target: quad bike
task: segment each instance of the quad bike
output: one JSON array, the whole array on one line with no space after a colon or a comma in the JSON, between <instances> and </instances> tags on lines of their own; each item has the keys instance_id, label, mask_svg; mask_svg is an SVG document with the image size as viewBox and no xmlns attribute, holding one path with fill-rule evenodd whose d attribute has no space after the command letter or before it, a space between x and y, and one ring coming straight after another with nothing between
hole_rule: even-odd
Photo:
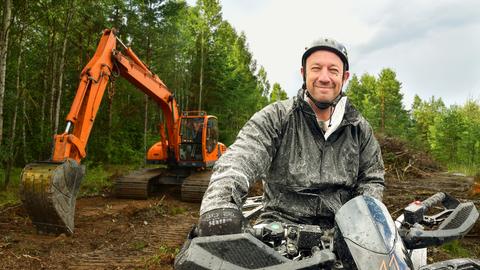
<instances>
[{"instance_id":1,"label":"quad bike","mask_svg":"<svg viewBox=\"0 0 480 270\"><path fill-rule=\"evenodd\" d=\"M416 201L406 207L403 214L394 222L384 204L378 200L368 196L358 196L347 202L335 215L335 228L325 229L315 225L289 224L278 222L257 225L245 229L243 233L217 236L194 237L194 231L190 233L191 242L183 254L182 262L176 265L176 269L340 269L397 270L410 269L429 270L452 269L480 269L480 259L455 259L427 265L426 247L438 245L464 236L475 224L479 216L478 210L472 202L463 203L445 193L438 193L423 201ZM261 209L261 198L248 199L243 212L247 218L254 217ZM431 210L439 209L432 206L441 204L442 210L430 215Z\"/></svg>"}]
</instances>

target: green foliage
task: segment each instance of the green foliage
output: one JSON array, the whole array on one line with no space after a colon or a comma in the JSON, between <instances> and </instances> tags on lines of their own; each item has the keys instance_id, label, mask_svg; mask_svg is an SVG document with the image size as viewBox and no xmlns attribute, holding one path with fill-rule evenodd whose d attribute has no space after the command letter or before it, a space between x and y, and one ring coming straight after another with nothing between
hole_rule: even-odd
<instances>
[{"instance_id":1,"label":"green foliage","mask_svg":"<svg viewBox=\"0 0 480 270\"><path fill-rule=\"evenodd\" d=\"M456 258L465 258L472 257L472 253L467 249L461 245L460 241L456 240L449 242L441 246L441 248L453 257Z\"/></svg>"},{"instance_id":2,"label":"green foliage","mask_svg":"<svg viewBox=\"0 0 480 270\"><path fill-rule=\"evenodd\" d=\"M352 103L371 124L375 131L383 133L392 136L397 136L402 138L406 138L408 134L407 129L410 123L408 113L403 107L403 96L401 92L401 84L396 78L395 72L391 69L385 68L380 73L377 80L374 76L365 73L360 79L354 74L346 90L346 93Z\"/></svg>"},{"instance_id":3,"label":"green foliage","mask_svg":"<svg viewBox=\"0 0 480 270\"><path fill-rule=\"evenodd\" d=\"M412 107L412 118L415 128L415 135L413 139L416 145L428 148L429 127L434 124L435 118L445 112L446 108L443 102L440 98L436 99L432 96L429 101L422 101L419 96L415 95Z\"/></svg>"},{"instance_id":4,"label":"green foliage","mask_svg":"<svg viewBox=\"0 0 480 270\"><path fill-rule=\"evenodd\" d=\"M6 189L1 189L0 187L0 208L3 208L4 206L16 204L20 202L20 199L18 191L20 186L20 180L21 168L13 168L11 174L11 179L9 185ZM4 175L4 171L0 170L0 183L2 183L5 176Z\"/></svg>"},{"instance_id":5,"label":"green foliage","mask_svg":"<svg viewBox=\"0 0 480 270\"><path fill-rule=\"evenodd\" d=\"M169 214L173 216L182 214L186 212L187 210L186 208L179 206L180 207L176 207L173 206L169 208Z\"/></svg>"},{"instance_id":6,"label":"green foliage","mask_svg":"<svg viewBox=\"0 0 480 270\"><path fill-rule=\"evenodd\" d=\"M155 254L155 255L145 258L144 257L145 268L155 267L156 266L164 264L172 264L176 255L180 252L179 248L175 248L168 246L164 245L160 245L157 250Z\"/></svg>"},{"instance_id":7,"label":"green foliage","mask_svg":"<svg viewBox=\"0 0 480 270\"><path fill-rule=\"evenodd\" d=\"M270 103L283 100L288 99L288 97L286 91L281 88L280 84L276 83L274 83L271 94L270 95Z\"/></svg>"},{"instance_id":8,"label":"green foliage","mask_svg":"<svg viewBox=\"0 0 480 270\"><path fill-rule=\"evenodd\" d=\"M392 70L387 68L382 70L377 78L368 74L364 74L360 77L353 75L346 90L346 94L351 102L371 124L375 132L397 137L407 140L413 146L431 153L439 161L440 161L450 169L472 175L476 173L480 164L480 103L475 100L469 100L462 106L455 105L447 108L441 98L432 97L424 102L419 96L415 96L411 112L406 111L403 106L403 96L401 92L401 84L396 78L396 73ZM383 156L385 160L397 158L394 156Z\"/></svg>"},{"instance_id":9,"label":"green foliage","mask_svg":"<svg viewBox=\"0 0 480 270\"><path fill-rule=\"evenodd\" d=\"M136 241L134 242L130 244L132 245L130 245L133 250L137 250L140 251L144 249L144 248L148 246L148 243L142 240L138 240L140 241Z\"/></svg>"},{"instance_id":10,"label":"green foliage","mask_svg":"<svg viewBox=\"0 0 480 270\"><path fill-rule=\"evenodd\" d=\"M403 94L400 92L401 88L401 83L396 79L396 75L393 70L386 68L381 71L377 83L377 94L380 100L380 131L391 136L397 136L402 138L406 138L406 129L408 125L409 118L407 113L403 106Z\"/></svg>"},{"instance_id":11,"label":"green foliage","mask_svg":"<svg viewBox=\"0 0 480 270\"><path fill-rule=\"evenodd\" d=\"M110 189L113 183L109 180L109 174L100 163L99 165L95 166L87 166L86 173L82 182L80 189L80 196L91 195L95 195L105 190Z\"/></svg>"},{"instance_id":12,"label":"green foliage","mask_svg":"<svg viewBox=\"0 0 480 270\"><path fill-rule=\"evenodd\" d=\"M380 103L376 88L377 88L377 81L375 77L366 73L360 77L360 81L354 73L351 79L346 90L346 94L352 103L362 114L370 123L376 131L380 126L380 109Z\"/></svg>"},{"instance_id":13,"label":"green foliage","mask_svg":"<svg viewBox=\"0 0 480 270\"><path fill-rule=\"evenodd\" d=\"M264 68L265 67L260 67L260 68L257 75L258 79L258 84L257 84L259 93L262 93L262 96L267 97L269 96L270 90L270 83L267 78L267 73Z\"/></svg>"},{"instance_id":14,"label":"green foliage","mask_svg":"<svg viewBox=\"0 0 480 270\"><path fill-rule=\"evenodd\" d=\"M0 209L4 208L6 206L10 205L14 205L20 202L20 199L18 195L18 192L16 192L11 188L6 189L8 190L0 190Z\"/></svg>"},{"instance_id":15,"label":"green foliage","mask_svg":"<svg viewBox=\"0 0 480 270\"><path fill-rule=\"evenodd\" d=\"M478 165L478 164L471 165L463 164L457 164L460 162L444 162L447 164L447 168L449 172L451 172L462 173L466 175L471 176L479 175L480 173L480 169Z\"/></svg>"},{"instance_id":16,"label":"green foliage","mask_svg":"<svg viewBox=\"0 0 480 270\"><path fill-rule=\"evenodd\" d=\"M464 106L452 106L446 110L441 114L435 115L433 123L429 126L428 133L428 141L433 154L440 160L449 165L450 168L456 168L463 167L463 170L469 172L474 171L480 164L480 105L478 101L469 100Z\"/></svg>"}]
</instances>

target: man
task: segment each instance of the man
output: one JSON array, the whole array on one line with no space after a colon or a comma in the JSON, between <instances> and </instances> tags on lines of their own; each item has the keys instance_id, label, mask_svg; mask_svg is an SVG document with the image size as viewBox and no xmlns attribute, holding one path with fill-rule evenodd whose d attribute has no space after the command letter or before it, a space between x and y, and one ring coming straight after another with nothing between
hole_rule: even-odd
<instances>
[{"instance_id":1,"label":"man","mask_svg":"<svg viewBox=\"0 0 480 270\"><path fill-rule=\"evenodd\" d=\"M191 159L194 160L202 160L202 145L203 119L195 119L193 123L193 142L191 155Z\"/></svg>"},{"instance_id":2,"label":"man","mask_svg":"<svg viewBox=\"0 0 480 270\"><path fill-rule=\"evenodd\" d=\"M254 115L241 130L235 142L217 162L208 188L202 201L198 230L200 236L237 233L241 231L243 224L243 217L240 210L249 188L255 180L262 178L264 182L264 211L260 216L258 222L277 221L319 225L323 227L332 227L335 213L345 202L359 194L369 195L381 200L384 186L384 168L380 148L367 121L352 106L343 94L342 89L349 77L349 66L347 52L344 46L332 39L320 39L307 48L303 55L301 72L304 82L296 97L269 105Z\"/></svg>"}]
</instances>

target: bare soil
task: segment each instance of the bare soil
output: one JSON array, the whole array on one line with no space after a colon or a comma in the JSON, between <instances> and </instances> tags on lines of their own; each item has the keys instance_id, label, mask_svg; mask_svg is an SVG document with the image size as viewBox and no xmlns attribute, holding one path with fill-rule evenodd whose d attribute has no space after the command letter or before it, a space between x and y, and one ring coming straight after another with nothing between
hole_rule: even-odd
<instances>
[{"instance_id":1,"label":"bare soil","mask_svg":"<svg viewBox=\"0 0 480 270\"><path fill-rule=\"evenodd\" d=\"M112 196L102 196L82 198L77 200L74 235L68 236L39 235L36 231L21 205L0 210L0 269L172 269L173 259L177 248L181 246L189 230L198 218L199 204L180 202L178 189L169 188L156 197L145 200L133 200L117 199Z\"/></svg>"},{"instance_id":2,"label":"bare soil","mask_svg":"<svg viewBox=\"0 0 480 270\"><path fill-rule=\"evenodd\" d=\"M62 235L58 236L37 234L22 205L11 206L0 210L0 269L172 269L173 259L191 227L198 218L199 204L182 202L179 198L179 190L175 188L165 188L162 194L147 200L131 200L117 199L112 196L101 196L80 198L77 202L76 227L73 236ZM463 200L475 200L479 208L480 197L470 192L473 182L472 178L448 174L431 173L428 177L399 180L394 177L387 178L387 186L384 201L394 216L398 216L401 209L414 200L423 199L439 191L445 191ZM468 249L476 258L480 258L480 227L478 223L469 235L460 242L462 246ZM432 248L430 252L429 262L452 258L442 248Z\"/></svg>"}]
</instances>

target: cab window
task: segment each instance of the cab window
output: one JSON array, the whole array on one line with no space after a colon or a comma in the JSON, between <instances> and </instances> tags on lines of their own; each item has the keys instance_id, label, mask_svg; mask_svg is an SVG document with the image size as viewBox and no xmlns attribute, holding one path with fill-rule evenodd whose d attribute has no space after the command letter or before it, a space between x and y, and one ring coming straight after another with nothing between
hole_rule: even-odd
<instances>
[{"instance_id":1,"label":"cab window","mask_svg":"<svg viewBox=\"0 0 480 270\"><path fill-rule=\"evenodd\" d=\"M218 142L218 122L216 118L209 118L207 124L207 137L206 144L207 152L210 153L214 150Z\"/></svg>"}]
</instances>

